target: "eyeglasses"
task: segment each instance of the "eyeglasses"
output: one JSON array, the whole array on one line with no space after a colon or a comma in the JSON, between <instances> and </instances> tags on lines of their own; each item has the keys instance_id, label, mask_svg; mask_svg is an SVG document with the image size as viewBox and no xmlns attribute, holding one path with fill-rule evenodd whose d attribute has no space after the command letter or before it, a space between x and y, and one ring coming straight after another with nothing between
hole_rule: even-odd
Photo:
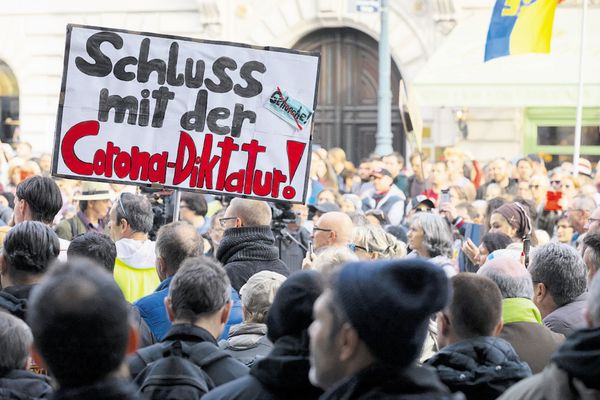
<instances>
[{"instance_id":1,"label":"eyeglasses","mask_svg":"<svg viewBox=\"0 0 600 400\"><path fill-rule=\"evenodd\" d=\"M122 216L125 220L129 221L128 215L123 207L122 198L126 193L127 192L121 192L118 197L117 202L119 207L122 214Z\"/></svg>"},{"instance_id":2,"label":"eyeglasses","mask_svg":"<svg viewBox=\"0 0 600 400\"><path fill-rule=\"evenodd\" d=\"M588 223L591 224L595 222L599 222L600 220L600 219L594 218L590 218L592 217L588 218Z\"/></svg>"},{"instance_id":3,"label":"eyeglasses","mask_svg":"<svg viewBox=\"0 0 600 400\"><path fill-rule=\"evenodd\" d=\"M560 180L552 180L549 182L553 185L559 185L563 182Z\"/></svg>"},{"instance_id":4,"label":"eyeglasses","mask_svg":"<svg viewBox=\"0 0 600 400\"><path fill-rule=\"evenodd\" d=\"M529 185L529 189L536 189L536 190L540 188L540 185Z\"/></svg>"},{"instance_id":5,"label":"eyeglasses","mask_svg":"<svg viewBox=\"0 0 600 400\"><path fill-rule=\"evenodd\" d=\"M313 231L317 231L330 232L334 230L330 229L321 228L317 226L313 226Z\"/></svg>"},{"instance_id":6,"label":"eyeglasses","mask_svg":"<svg viewBox=\"0 0 600 400\"><path fill-rule=\"evenodd\" d=\"M236 217L223 217L219 219L219 223L222 228L226 228L227 226L228 221L235 220L238 218Z\"/></svg>"},{"instance_id":7,"label":"eyeglasses","mask_svg":"<svg viewBox=\"0 0 600 400\"><path fill-rule=\"evenodd\" d=\"M348 243L348 247L352 252L356 252L357 249L359 249L367 253L369 252L368 248L361 246L358 245L354 243L350 243L349 245Z\"/></svg>"}]
</instances>

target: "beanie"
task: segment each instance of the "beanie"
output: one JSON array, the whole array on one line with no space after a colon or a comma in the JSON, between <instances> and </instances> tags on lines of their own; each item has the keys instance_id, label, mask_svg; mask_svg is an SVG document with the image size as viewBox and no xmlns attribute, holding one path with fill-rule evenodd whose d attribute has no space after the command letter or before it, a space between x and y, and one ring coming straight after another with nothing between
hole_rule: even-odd
<instances>
[{"instance_id":1,"label":"beanie","mask_svg":"<svg viewBox=\"0 0 600 400\"><path fill-rule=\"evenodd\" d=\"M380 362L398 367L404 367L413 362L421 350L425 339L430 316L444 307L449 299L450 287L449 282L443 269L423 259L406 259L372 262L360 262L350 263L343 267L336 278L333 286L334 296L333 301L339 301L350 322L362 340Z\"/></svg>"},{"instance_id":2,"label":"beanie","mask_svg":"<svg viewBox=\"0 0 600 400\"><path fill-rule=\"evenodd\" d=\"M323 291L324 285L320 274L316 271L299 271L290 275L279 288L276 294L267 316L267 336L273 342L283 336L300 334L309 327L313 320L313 304Z\"/></svg>"}]
</instances>

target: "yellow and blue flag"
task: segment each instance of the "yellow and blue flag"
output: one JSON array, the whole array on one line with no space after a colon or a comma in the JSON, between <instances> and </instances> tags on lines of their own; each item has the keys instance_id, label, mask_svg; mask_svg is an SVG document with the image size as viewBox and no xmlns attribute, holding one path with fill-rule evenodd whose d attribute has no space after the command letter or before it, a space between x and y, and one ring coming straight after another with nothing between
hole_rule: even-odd
<instances>
[{"instance_id":1,"label":"yellow and blue flag","mask_svg":"<svg viewBox=\"0 0 600 400\"><path fill-rule=\"evenodd\" d=\"M549 53L555 9L559 0L496 0L488 32L485 53L485 61L495 58L514 54L537 53Z\"/></svg>"}]
</instances>

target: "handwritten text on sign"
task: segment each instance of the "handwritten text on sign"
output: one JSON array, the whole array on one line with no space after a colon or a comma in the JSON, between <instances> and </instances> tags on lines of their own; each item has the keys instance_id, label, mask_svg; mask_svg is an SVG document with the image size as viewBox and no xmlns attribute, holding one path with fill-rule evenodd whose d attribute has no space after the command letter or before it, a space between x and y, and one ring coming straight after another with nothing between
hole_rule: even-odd
<instances>
[{"instance_id":1,"label":"handwritten text on sign","mask_svg":"<svg viewBox=\"0 0 600 400\"><path fill-rule=\"evenodd\" d=\"M236 44L200 42L189 39L72 25L67 27L67 47L61 100L57 125L53 174L65 177L144 184L155 183L166 186L297 202L304 200L308 168L313 113L318 75L318 56L279 49L254 48ZM273 93L282 89L307 111L300 115L295 107L289 107L275 114L268 107Z\"/></svg>"}]
</instances>

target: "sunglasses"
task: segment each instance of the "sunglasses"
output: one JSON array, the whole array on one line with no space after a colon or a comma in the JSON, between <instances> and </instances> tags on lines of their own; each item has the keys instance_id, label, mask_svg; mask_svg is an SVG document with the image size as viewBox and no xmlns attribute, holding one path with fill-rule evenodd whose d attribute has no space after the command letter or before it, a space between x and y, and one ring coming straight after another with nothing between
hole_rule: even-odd
<instances>
[{"instance_id":1,"label":"sunglasses","mask_svg":"<svg viewBox=\"0 0 600 400\"><path fill-rule=\"evenodd\" d=\"M553 185L559 185L563 182L560 180L552 180L549 182Z\"/></svg>"}]
</instances>

